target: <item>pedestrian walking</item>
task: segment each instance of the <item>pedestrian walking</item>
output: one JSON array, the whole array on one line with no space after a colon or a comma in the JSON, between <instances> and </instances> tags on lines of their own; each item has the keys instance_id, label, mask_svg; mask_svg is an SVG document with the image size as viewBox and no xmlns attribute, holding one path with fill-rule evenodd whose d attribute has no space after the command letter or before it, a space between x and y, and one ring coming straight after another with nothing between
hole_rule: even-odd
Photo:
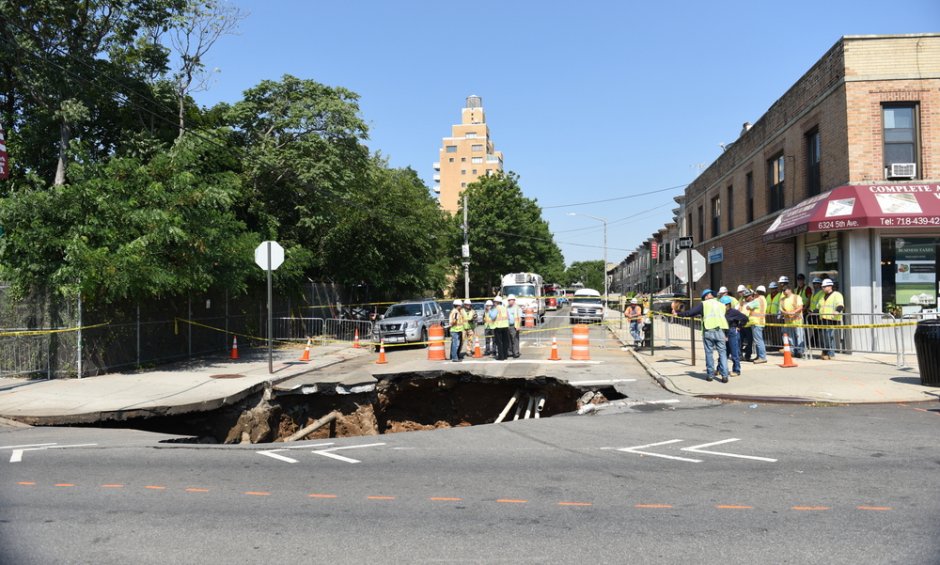
<instances>
[{"instance_id":1,"label":"pedestrian walking","mask_svg":"<svg viewBox=\"0 0 940 565\"><path fill-rule=\"evenodd\" d=\"M477 319L476 311L472 308L472 303L468 298L463 301L464 316L465 320L464 329L464 343L467 356L472 356L474 347L475 330Z\"/></svg>"},{"instance_id":2,"label":"pedestrian walking","mask_svg":"<svg viewBox=\"0 0 940 565\"><path fill-rule=\"evenodd\" d=\"M822 325L828 326L822 331L823 351L820 358L824 360L832 359L835 355L835 326L839 324L844 310L844 296L839 292L834 290L834 284L832 280L828 278L822 281L821 286L825 294L820 303L820 316Z\"/></svg>"},{"instance_id":3,"label":"pedestrian walking","mask_svg":"<svg viewBox=\"0 0 940 565\"><path fill-rule=\"evenodd\" d=\"M752 335L754 347L756 351L756 358L752 361L756 364L766 363L766 348L764 340L765 319L767 310L766 288L760 284L756 289L756 293L751 296L751 300L745 304L745 312L748 316L749 320L749 325ZM745 358L750 357L750 350L745 349Z\"/></svg>"},{"instance_id":4,"label":"pedestrian walking","mask_svg":"<svg viewBox=\"0 0 940 565\"><path fill-rule=\"evenodd\" d=\"M509 330L508 315L507 309L502 303L502 297L498 295L493 299L494 305L490 312L490 317L493 323L494 335L495 355L497 360L503 360L507 359L508 353Z\"/></svg>"},{"instance_id":5,"label":"pedestrian walking","mask_svg":"<svg viewBox=\"0 0 940 565\"><path fill-rule=\"evenodd\" d=\"M493 322L490 318L489 314L494 304L492 300L487 300L484 304L483 320L484 330L484 355L489 356L495 356L495 350L493 342Z\"/></svg>"},{"instance_id":6,"label":"pedestrian walking","mask_svg":"<svg viewBox=\"0 0 940 565\"><path fill-rule=\"evenodd\" d=\"M715 297L714 291L706 288L702 293L702 303L688 310L681 312L673 310L674 316L692 318L696 316L702 316L703 332L703 345L705 353L706 367L706 380L710 382L719 374L723 383L728 383L729 375L727 364L727 349L725 332L729 327L725 312L725 307ZM717 374L714 359L714 352L718 353Z\"/></svg>"},{"instance_id":7,"label":"pedestrian walking","mask_svg":"<svg viewBox=\"0 0 940 565\"><path fill-rule=\"evenodd\" d=\"M520 330L522 323L523 315L523 311L516 303L516 299L515 295L511 294L507 296L508 334L509 338L508 355L516 358L520 358Z\"/></svg>"},{"instance_id":8,"label":"pedestrian walking","mask_svg":"<svg viewBox=\"0 0 940 565\"><path fill-rule=\"evenodd\" d=\"M629 304L625 310L624 315L628 322L629 331L634 341L635 348L640 348L642 344L642 340L641 331L643 323L643 311L636 298L632 298Z\"/></svg>"},{"instance_id":9,"label":"pedestrian walking","mask_svg":"<svg viewBox=\"0 0 940 565\"><path fill-rule=\"evenodd\" d=\"M453 362L459 362L461 359L461 348L465 319L462 310L462 300L454 300L452 309L449 315L449 321L451 341L451 353L450 357Z\"/></svg>"},{"instance_id":10,"label":"pedestrian walking","mask_svg":"<svg viewBox=\"0 0 940 565\"><path fill-rule=\"evenodd\" d=\"M792 338L791 343L794 357L801 357L805 347L803 323L803 310L804 306L802 298L799 294L796 294L790 286L787 277L781 277L777 284L783 289L783 296L780 301L780 310L784 323L784 332L788 334L788 337Z\"/></svg>"},{"instance_id":11,"label":"pedestrian walking","mask_svg":"<svg viewBox=\"0 0 940 565\"><path fill-rule=\"evenodd\" d=\"M725 332L727 339L726 344L727 354L731 361L731 366L730 375L736 377L741 375L741 367L740 363L741 355L741 330L748 323L748 318L736 308L733 306L732 297L728 296L724 296L720 298L719 302L725 306L725 317L727 322L728 328Z\"/></svg>"}]
</instances>

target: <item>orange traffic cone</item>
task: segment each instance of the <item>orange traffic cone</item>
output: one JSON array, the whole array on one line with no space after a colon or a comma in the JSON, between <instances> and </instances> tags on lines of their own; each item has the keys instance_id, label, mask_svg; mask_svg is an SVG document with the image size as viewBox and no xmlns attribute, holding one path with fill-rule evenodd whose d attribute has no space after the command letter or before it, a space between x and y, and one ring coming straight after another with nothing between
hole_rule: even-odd
<instances>
[{"instance_id":1,"label":"orange traffic cone","mask_svg":"<svg viewBox=\"0 0 940 565\"><path fill-rule=\"evenodd\" d=\"M380 345L379 356L375 364L386 364L387 362L386 355L384 347L384 339L380 341Z\"/></svg>"},{"instance_id":2,"label":"orange traffic cone","mask_svg":"<svg viewBox=\"0 0 940 565\"><path fill-rule=\"evenodd\" d=\"M547 359L554 361L561 360L558 349L556 337L552 337L552 341L551 352L550 357Z\"/></svg>"},{"instance_id":3,"label":"orange traffic cone","mask_svg":"<svg viewBox=\"0 0 940 565\"><path fill-rule=\"evenodd\" d=\"M299 361L310 361L310 351L311 341L309 337L308 338L306 345L302 354L299 359Z\"/></svg>"},{"instance_id":4,"label":"orange traffic cone","mask_svg":"<svg viewBox=\"0 0 940 565\"><path fill-rule=\"evenodd\" d=\"M353 343L353 348L357 349L361 348L358 328L355 328L355 331Z\"/></svg>"},{"instance_id":5,"label":"orange traffic cone","mask_svg":"<svg viewBox=\"0 0 940 565\"><path fill-rule=\"evenodd\" d=\"M785 368L797 367L798 365L794 363L791 354L790 344L788 335L785 331L783 334L784 351L783 349L784 359L784 363L777 366Z\"/></svg>"},{"instance_id":6,"label":"orange traffic cone","mask_svg":"<svg viewBox=\"0 0 940 565\"><path fill-rule=\"evenodd\" d=\"M232 348L230 352L230 358L234 360L235 360L239 359L239 356L237 342L237 336L233 336L233 343Z\"/></svg>"},{"instance_id":7,"label":"orange traffic cone","mask_svg":"<svg viewBox=\"0 0 940 565\"><path fill-rule=\"evenodd\" d=\"M483 357L478 337L474 336L474 343L473 358L481 358Z\"/></svg>"}]
</instances>

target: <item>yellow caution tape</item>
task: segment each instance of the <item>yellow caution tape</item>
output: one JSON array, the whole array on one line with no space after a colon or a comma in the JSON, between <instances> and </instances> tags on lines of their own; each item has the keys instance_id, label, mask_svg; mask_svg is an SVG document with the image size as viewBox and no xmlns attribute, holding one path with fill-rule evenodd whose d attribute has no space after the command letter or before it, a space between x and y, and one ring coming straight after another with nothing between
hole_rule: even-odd
<instances>
[{"instance_id":1,"label":"yellow caution tape","mask_svg":"<svg viewBox=\"0 0 940 565\"><path fill-rule=\"evenodd\" d=\"M14 337L48 335L74 332L97 328L110 325L111 321L97 324L57 329L33 330L0 331L0 337L5 337L16 336Z\"/></svg>"},{"instance_id":2,"label":"yellow caution tape","mask_svg":"<svg viewBox=\"0 0 940 565\"><path fill-rule=\"evenodd\" d=\"M793 324L765 323L764 327L798 328L813 329L865 329L888 328L911 326L917 325L916 321L912 322L902 322L878 324L834 324L830 325L814 324ZM701 318L696 318L682 317L666 313L656 313L663 317L687 320L693 320L697 322L701 322Z\"/></svg>"}]
</instances>

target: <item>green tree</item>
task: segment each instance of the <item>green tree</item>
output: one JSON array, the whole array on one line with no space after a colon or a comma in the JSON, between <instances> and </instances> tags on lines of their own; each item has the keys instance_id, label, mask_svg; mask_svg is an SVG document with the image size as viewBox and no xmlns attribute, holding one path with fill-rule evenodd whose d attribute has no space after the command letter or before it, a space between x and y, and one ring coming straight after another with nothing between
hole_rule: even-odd
<instances>
[{"instance_id":1,"label":"green tree","mask_svg":"<svg viewBox=\"0 0 940 565\"><path fill-rule=\"evenodd\" d=\"M448 269L446 250L448 224L444 214L424 183L413 169L390 169L384 160L377 157L372 160L369 177L363 189L349 196L354 201L323 238L322 257L334 280L348 285L364 283L374 295L397 299L443 287Z\"/></svg>"},{"instance_id":2,"label":"green tree","mask_svg":"<svg viewBox=\"0 0 940 565\"><path fill-rule=\"evenodd\" d=\"M603 293L604 283L604 276L603 274L604 264L603 260L594 260L590 261L581 261L572 263L565 271L562 281L564 286L569 287L575 283L581 283L587 288L591 288L599 291Z\"/></svg>"},{"instance_id":3,"label":"green tree","mask_svg":"<svg viewBox=\"0 0 940 565\"><path fill-rule=\"evenodd\" d=\"M36 288L47 288L69 295L79 292L93 301L103 302L177 295L216 287L242 291L253 269L252 249L259 241L231 211L241 196L240 179L232 170L230 152L217 144L186 136L170 150L145 163L130 157L112 159L106 165L74 165L71 183L50 188L42 184L18 189L0 201L0 224L7 230L0 242L0 264L17 266L2 273L21 292Z\"/></svg>"},{"instance_id":4,"label":"green tree","mask_svg":"<svg viewBox=\"0 0 940 565\"><path fill-rule=\"evenodd\" d=\"M466 188L471 260L470 275L472 294L476 296L488 295L495 288L499 287L502 275L513 272L532 272L540 274L547 281L558 280L564 272L563 256L552 235L547 222L541 217L541 210L536 200L524 197L517 174L510 172L481 177ZM460 264L460 246L463 242L463 203L452 219L451 255L456 266ZM459 289L462 285L462 269L456 282Z\"/></svg>"}]
</instances>

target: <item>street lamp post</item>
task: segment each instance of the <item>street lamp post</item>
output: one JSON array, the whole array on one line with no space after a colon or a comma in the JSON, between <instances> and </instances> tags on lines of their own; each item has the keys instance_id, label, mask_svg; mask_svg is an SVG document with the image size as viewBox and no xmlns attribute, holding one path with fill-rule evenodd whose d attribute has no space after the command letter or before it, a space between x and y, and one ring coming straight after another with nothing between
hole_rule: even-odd
<instances>
[{"instance_id":1,"label":"street lamp post","mask_svg":"<svg viewBox=\"0 0 940 565\"><path fill-rule=\"evenodd\" d=\"M603 304L604 302L604 312L606 313L607 304L609 299L609 285L607 273L607 219L583 213L569 212L568 216L582 216L590 218L600 222L603 224L603 269L604 291Z\"/></svg>"}]
</instances>

